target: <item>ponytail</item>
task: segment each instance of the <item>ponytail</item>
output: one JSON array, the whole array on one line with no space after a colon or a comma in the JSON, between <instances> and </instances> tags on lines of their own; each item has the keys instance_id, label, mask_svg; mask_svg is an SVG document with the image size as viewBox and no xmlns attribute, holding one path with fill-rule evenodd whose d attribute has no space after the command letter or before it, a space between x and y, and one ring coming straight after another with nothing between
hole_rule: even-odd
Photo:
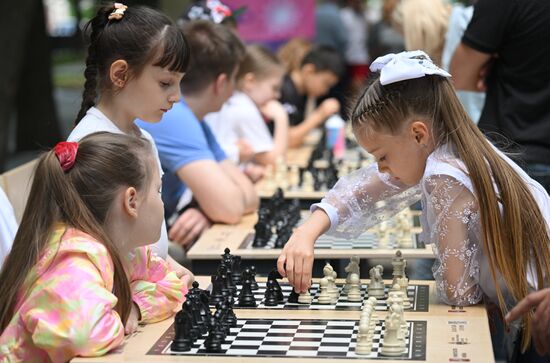
<instances>
[{"instance_id":1,"label":"ponytail","mask_svg":"<svg viewBox=\"0 0 550 363\"><path fill-rule=\"evenodd\" d=\"M55 224L60 222L90 235L105 246L112 260L114 268L113 293L118 299L115 309L125 324L131 310L131 291L119 249L103 229L117 190L122 186L135 186L139 191L144 189L150 179L148 162L153 163L150 151L150 145L147 140L125 135L116 135L108 133L96 133L86 137L80 142L73 167L65 172L53 150L48 152L41 157L36 167L28 201L10 253L5 261L0 274L0 335L12 319L18 299L21 295L24 282L32 285L33 281L26 281L31 270L35 266L49 241Z\"/></svg>"}]
</instances>

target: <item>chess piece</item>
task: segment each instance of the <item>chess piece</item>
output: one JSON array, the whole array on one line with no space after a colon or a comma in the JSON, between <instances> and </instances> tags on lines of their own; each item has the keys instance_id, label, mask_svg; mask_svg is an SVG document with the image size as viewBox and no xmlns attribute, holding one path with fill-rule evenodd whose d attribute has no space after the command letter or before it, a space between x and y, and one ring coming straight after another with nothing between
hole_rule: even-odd
<instances>
[{"instance_id":1,"label":"chess piece","mask_svg":"<svg viewBox=\"0 0 550 363\"><path fill-rule=\"evenodd\" d=\"M399 339L401 328L401 318L398 313L394 312L391 307L385 321L385 332L383 338L383 345L380 354L386 356L399 356L405 353L406 349L401 339Z\"/></svg>"},{"instance_id":2,"label":"chess piece","mask_svg":"<svg viewBox=\"0 0 550 363\"><path fill-rule=\"evenodd\" d=\"M404 277L397 279L397 282L400 287L400 291L399 292L403 300L403 308L406 309L410 309L412 306L410 299L408 296L407 290L408 286L408 278Z\"/></svg>"},{"instance_id":3,"label":"chess piece","mask_svg":"<svg viewBox=\"0 0 550 363\"><path fill-rule=\"evenodd\" d=\"M374 267L369 270L370 278L370 282L368 286L368 297L383 298L384 296L384 285L382 277L383 270L382 266L378 265Z\"/></svg>"},{"instance_id":4,"label":"chess piece","mask_svg":"<svg viewBox=\"0 0 550 363\"><path fill-rule=\"evenodd\" d=\"M206 352L211 353L219 353L223 350L221 348L223 340L225 339L219 322L212 316L210 323L211 328L208 335L203 344Z\"/></svg>"},{"instance_id":5,"label":"chess piece","mask_svg":"<svg viewBox=\"0 0 550 363\"><path fill-rule=\"evenodd\" d=\"M267 306L277 306L278 304L278 294L273 282L277 280L268 280L266 285L266 289L264 297L264 305Z\"/></svg>"},{"instance_id":6,"label":"chess piece","mask_svg":"<svg viewBox=\"0 0 550 363\"><path fill-rule=\"evenodd\" d=\"M311 304L312 300L312 297L309 291L309 289L307 289L307 291L299 294L298 301L299 304Z\"/></svg>"},{"instance_id":7,"label":"chess piece","mask_svg":"<svg viewBox=\"0 0 550 363\"><path fill-rule=\"evenodd\" d=\"M393 279L392 285L397 283L397 279L403 277L404 277L404 271L406 263L406 260L403 259L402 254L400 250L397 250L394 257L392 259L392 263L393 269L392 273Z\"/></svg>"},{"instance_id":8,"label":"chess piece","mask_svg":"<svg viewBox=\"0 0 550 363\"><path fill-rule=\"evenodd\" d=\"M238 306L243 307L255 307L257 306L255 297L252 291L251 284L250 275L250 271L247 267L243 272L242 281L242 285L241 292L239 296Z\"/></svg>"},{"instance_id":9,"label":"chess piece","mask_svg":"<svg viewBox=\"0 0 550 363\"><path fill-rule=\"evenodd\" d=\"M253 291L255 291L259 289L259 287L257 282L255 279L256 274L255 267L256 266L251 266L249 267L250 273L251 287Z\"/></svg>"},{"instance_id":10,"label":"chess piece","mask_svg":"<svg viewBox=\"0 0 550 363\"><path fill-rule=\"evenodd\" d=\"M336 273L333 268L329 263L326 263L323 269L323 273L324 275L327 279L329 284L328 286L328 290L331 297L332 298L331 303L335 305L338 300L339 292L339 290L335 282L336 277L337 277Z\"/></svg>"},{"instance_id":11,"label":"chess piece","mask_svg":"<svg viewBox=\"0 0 550 363\"><path fill-rule=\"evenodd\" d=\"M372 348L372 340L370 336L370 329L369 325L370 319L361 319L359 323L359 327L355 352L358 355L370 355Z\"/></svg>"},{"instance_id":12,"label":"chess piece","mask_svg":"<svg viewBox=\"0 0 550 363\"><path fill-rule=\"evenodd\" d=\"M358 256L352 256L349 263L345 268L345 272L349 274L347 275L346 280L346 284L344 287L344 293L347 293L349 289L349 283L350 275L354 273L360 276L360 270L359 261L360 261Z\"/></svg>"},{"instance_id":13,"label":"chess piece","mask_svg":"<svg viewBox=\"0 0 550 363\"><path fill-rule=\"evenodd\" d=\"M362 300L360 288L360 280L358 275L354 273L353 272L350 276L350 284L349 282L350 287L348 291L347 298L348 301L353 302L358 302Z\"/></svg>"},{"instance_id":14,"label":"chess piece","mask_svg":"<svg viewBox=\"0 0 550 363\"><path fill-rule=\"evenodd\" d=\"M318 299L318 303L321 304L330 304L332 301L332 296L329 291L329 283L328 279L325 277L320 280L320 293Z\"/></svg>"},{"instance_id":15,"label":"chess piece","mask_svg":"<svg viewBox=\"0 0 550 363\"><path fill-rule=\"evenodd\" d=\"M272 281L273 288L277 295L277 301L281 303L284 302L284 295L281 287L277 280L283 277L280 274L277 269L273 269L268 275L268 281Z\"/></svg>"},{"instance_id":16,"label":"chess piece","mask_svg":"<svg viewBox=\"0 0 550 363\"><path fill-rule=\"evenodd\" d=\"M240 267L241 260L241 256L233 256L232 263L232 278L234 283L236 284L240 284L241 282L241 265Z\"/></svg>"},{"instance_id":17,"label":"chess piece","mask_svg":"<svg viewBox=\"0 0 550 363\"><path fill-rule=\"evenodd\" d=\"M266 208L261 208L258 212L258 220L254 227L255 233L253 243L253 247L260 248L265 247L269 241L272 235L271 225L269 219L270 211Z\"/></svg>"},{"instance_id":18,"label":"chess piece","mask_svg":"<svg viewBox=\"0 0 550 363\"><path fill-rule=\"evenodd\" d=\"M182 352L189 351L193 344L192 336L191 331L191 318L189 314L182 310L177 313L175 317L175 325L174 323L175 335L174 339L171 345L171 350L177 352Z\"/></svg>"},{"instance_id":19,"label":"chess piece","mask_svg":"<svg viewBox=\"0 0 550 363\"><path fill-rule=\"evenodd\" d=\"M270 164L265 167L265 172L263 180L264 180L263 184L263 188L269 193L273 191L277 188L274 177L273 168L274 167Z\"/></svg>"},{"instance_id":20,"label":"chess piece","mask_svg":"<svg viewBox=\"0 0 550 363\"><path fill-rule=\"evenodd\" d=\"M290 167L289 180L289 188L290 190L297 189L298 185L299 185L300 179L299 167L297 165L293 165Z\"/></svg>"},{"instance_id":21,"label":"chess piece","mask_svg":"<svg viewBox=\"0 0 550 363\"><path fill-rule=\"evenodd\" d=\"M303 172L302 181L302 191L307 192L313 192L314 190L314 182L312 173L307 170Z\"/></svg>"},{"instance_id":22,"label":"chess piece","mask_svg":"<svg viewBox=\"0 0 550 363\"><path fill-rule=\"evenodd\" d=\"M298 302L299 294L293 289L292 289L287 300L288 304L289 303L297 304Z\"/></svg>"}]
</instances>

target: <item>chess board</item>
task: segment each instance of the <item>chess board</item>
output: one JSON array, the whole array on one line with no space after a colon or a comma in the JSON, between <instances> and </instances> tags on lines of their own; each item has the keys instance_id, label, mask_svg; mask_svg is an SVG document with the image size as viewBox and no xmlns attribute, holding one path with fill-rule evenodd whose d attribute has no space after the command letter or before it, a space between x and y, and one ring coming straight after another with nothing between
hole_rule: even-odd
<instances>
[{"instance_id":1,"label":"chess board","mask_svg":"<svg viewBox=\"0 0 550 363\"><path fill-rule=\"evenodd\" d=\"M311 304L307 304L291 303L287 301L289 295L293 287L287 281L279 282L286 301L275 306L266 306L264 303L264 296L266 289L266 282L258 282L259 289L253 291L257 305L256 309L278 309L301 310L339 310L358 311L362 310L363 302L367 297L367 284L361 284L361 301L357 302L351 302L347 300L347 296L342 292L343 288L343 284L336 284L341 292L336 303L337 304L319 304L318 300L320 288L318 283L313 283L310 289L313 299ZM428 312L429 302L429 285L408 285L407 294L411 303L411 308L405 311ZM387 311L388 307L385 299L378 299L375 308L376 311ZM387 298L389 289L389 285L385 285L385 297ZM237 285L237 294L240 294L240 285ZM239 309L236 302L233 308Z\"/></svg>"},{"instance_id":2,"label":"chess board","mask_svg":"<svg viewBox=\"0 0 550 363\"><path fill-rule=\"evenodd\" d=\"M373 345L370 355L355 355L359 321L353 320L271 319L238 319L237 327L231 328L220 353L210 353L206 352L203 345L206 335L197 340L190 351L184 352L173 352L170 348L174 335L174 328L172 324L168 329L146 354L148 355L219 356L234 356L315 358L388 359L380 354L385 329L383 320L377 320L373 336ZM418 360L422 361L426 359L426 343L427 321L407 321L409 335L405 340L406 350L403 355L391 358L395 360Z\"/></svg>"},{"instance_id":3,"label":"chess board","mask_svg":"<svg viewBox=\"0 0 550 363\"><path fill-rule=\"evenodd\" d=\"M315 249L375 249L379 248L390 249L401 249L405 248L418 249L426 249L425 243L421 240L420 235L421 230L419 216L418 214L412 214L411 219L412 225L410 237L399 241L391 232L387 243L381 243L378 233L375 230L376 227L367 231L356 238L351 240L322 234L315 243ZM255 234L253 230L244 238L238 249L275 249L275 242L277 238L276 234L272 235L268 243L262 247L254 247L253 244ZM307 214L303 214L301 219L298 223L298 225L302 224L307 217ZM395 222L390 220L388 226L390 231L394 226Z\"/></svg>"}]
</instances>

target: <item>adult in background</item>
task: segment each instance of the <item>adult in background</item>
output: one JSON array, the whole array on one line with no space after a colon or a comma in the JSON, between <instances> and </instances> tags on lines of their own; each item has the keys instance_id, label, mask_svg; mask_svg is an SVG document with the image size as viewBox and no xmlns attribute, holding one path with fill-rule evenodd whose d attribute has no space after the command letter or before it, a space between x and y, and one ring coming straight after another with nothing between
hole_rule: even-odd
<instances>
[{"instance_id":1,"label":"adult in background","mask_svg":"<svg viewBox=\"0 0 550 363\"><path fill-rule=\"evenodd\" d=\"M525 163L524 167L528 173L550 191L550 89L550 68L548 61L550 57L550 1L526 0L519 2L512 0L479 0L475 5L472 19L451 61L451 69L456 89L470 91L486 89L486 100L478 126L491 137L496 133L503 135L520 146L521 156Z\"/></svg>"}]
</instances>

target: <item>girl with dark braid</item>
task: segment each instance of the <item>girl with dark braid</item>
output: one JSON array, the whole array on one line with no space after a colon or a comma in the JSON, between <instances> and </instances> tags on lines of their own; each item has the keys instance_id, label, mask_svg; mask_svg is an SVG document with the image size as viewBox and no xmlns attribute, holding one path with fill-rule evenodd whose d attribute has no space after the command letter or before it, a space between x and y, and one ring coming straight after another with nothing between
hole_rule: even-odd
<instances>
[{"instance_id":1,"label":"girl with dark braid","mask_svg":"<svg viewBox=\"0 0 550 363\"><path fill-rule=\"evenodd\" d=\"M128 7L122 4L116 3L99 8L95 17L86 25L86 31L89 36L88 56L86 60L85 83L81 108L75 121L75 126L67 141L77 141L91 133L101 131L145 137L152 145L152 152L158 163L159 170L162 176L162 170L155 143L150 134L136 126L134 122L137 118L150 122L159 122L165 112L169 110L180 98L179 84L189 63L189 50L186 39L178 27L165 15L155 10L145 7ZM153 246L153 250L177 269L180 276L192 274L168 256L168 239L164 223L160 240Z\"/></svg>"}]
</instances>

